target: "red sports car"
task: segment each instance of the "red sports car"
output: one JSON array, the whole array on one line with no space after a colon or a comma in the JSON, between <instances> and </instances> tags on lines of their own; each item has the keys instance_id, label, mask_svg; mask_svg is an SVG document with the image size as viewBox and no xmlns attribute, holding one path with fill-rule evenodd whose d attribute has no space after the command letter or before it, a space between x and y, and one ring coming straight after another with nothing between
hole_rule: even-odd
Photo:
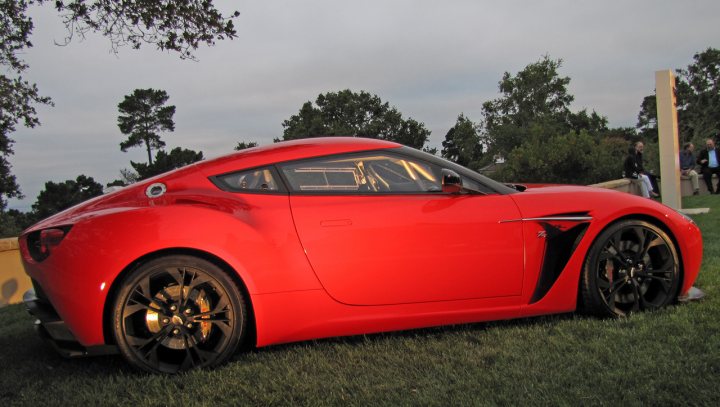
<instances>
[{"instance_id":1,"label":"red sports car","mask_svg":"<svg viewBox=\"0 0 720 407\"><path fill-rule=\"evenodd\" d=\"M174 372L215 365L228 359L241 344L261 346L308 339L569 312L579 308L592 314L614 316L671 305L694 284L702 260L702 237L693 220L657 202L632 195L590 187L566 186L529 187L522 192L443 159L390 142L363 138L312 138L250 149L169 172L81 204L34 225L20 237L23 264L35 287L24 296L28 308L39 320L39 332L67 356L119 351L131 364L151 372Z\"/></svg>"}]
</instances>

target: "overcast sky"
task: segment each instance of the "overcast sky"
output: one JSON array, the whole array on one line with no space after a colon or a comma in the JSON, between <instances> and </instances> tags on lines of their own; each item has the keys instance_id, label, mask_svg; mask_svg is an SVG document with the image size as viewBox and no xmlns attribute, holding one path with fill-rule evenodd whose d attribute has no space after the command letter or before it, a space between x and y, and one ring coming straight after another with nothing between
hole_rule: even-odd
<instances>
[{"instance_id":1,"label":"overcast sky","mask_svg":"<svg viewBox=\"0 0 720 407\"><path fill-rule=\"evenodd\" d=\"M10 201L10 208L28 210L47 180L59 182L85 174L104 184L119 177L119 169L130 168L129 161L146 161L144 147L121 152L118 145L124 138L117 127L118 103L136 88L166 89L170 104L176 105L175 132L161 135L169 149L178 146L202 151L209 158L231 152L238 141L255 141L263 145L282 135L282 121L297 113L302 104L322 93L344 89L365 90L396 107L405 116L423 122L432 133L429 144L438 147L460 112L479 122L482 102L498 97L498 83L505 71L514 74L545 55L564 61L559 74L571 77L569 92L575 96L572 110L587 108L607 117L611 126L634 126L642 98L654 91L654 71L687 67L696 52L720 47L720 0L675 2L643 0L467 1L318 0L308 1L215 1L226 15L236 9L242 13L235 23L239 37L196 52L199 62L187 61L147 46L140 50L123 49L116 55L109 52L109 41L96 34L62 47L55 45L68 34L50 4L29 10L34 20L33 47L24 56L31 68L23 77L37 83L42 94L52 97L56 106L37 109L42 125L34 129L21 128L10 136L16 141L11 162L26 199Z\"/></svg>"}]
</instances>

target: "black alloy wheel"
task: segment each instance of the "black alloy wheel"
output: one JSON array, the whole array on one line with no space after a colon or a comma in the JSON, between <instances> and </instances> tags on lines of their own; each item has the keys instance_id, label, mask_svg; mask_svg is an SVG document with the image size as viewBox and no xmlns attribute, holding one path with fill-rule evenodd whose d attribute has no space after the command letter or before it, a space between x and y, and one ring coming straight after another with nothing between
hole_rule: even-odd
<instances>
[{"instance_id":1,"label":"black alloy wheel","mask_svg":"<svg viewBox=\"0 0 720 407\"><path fill-rule=\"evenodd\" d=\"M220 268L205 260L189 256L176 255L153 260L138 267L126 277L116 299L114 309L114 333L117 344L122 354L132 365L149 372L175 373L192 369L214 366L225 361L235 352L245 335L247 323L247 312L244 298L234 281Z\"/></svg>"},{"instance_id":2,"label":"black alloy wheel","mask_svg":"<svg viewBox=\"0 0 720 407\"><path fill-rule=\"evenodd\" d=\"M589 313L601 316L624 316L632 312L657 309L675 302L679 291L681 281L679 259L675 245L666 232L651 223L637 220L626 220L612 225L598 236L589 251L585 261L581 284L582 308Z\"/></svg>"}]
</instances>

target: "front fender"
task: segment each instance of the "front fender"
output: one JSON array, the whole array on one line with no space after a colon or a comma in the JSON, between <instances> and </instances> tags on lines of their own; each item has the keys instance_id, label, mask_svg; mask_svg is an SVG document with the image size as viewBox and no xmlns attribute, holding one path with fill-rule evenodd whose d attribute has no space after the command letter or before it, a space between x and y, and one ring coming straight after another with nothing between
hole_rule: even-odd
<instances>
[{"instance_id":1,"label":"front fender","mask_svg":"<svg viewBox=\"0 0 720 407\"><path fill-rule=\"evenodd\" d=\"M548 187L528 193L516 194L512 195L525 219L583 214L592 218L582 239L553 286L541 300L525 307L523 315L537 315L553 311L573 311L576 307L578 287L585 258L592 243L599 234L612 223L625 219L641 219L657 224L669 232L678 248L682 263L683 279L680 294L686 293L697 277L702 259L702 237L699 229L693 221L668 207L652 200L624 193L596 188L578 187ZM536 234L527 234L526 248L528 259L541 259L543 246L537 242ZM528 300L536 281L539 270L539 262L529 262L531 268L526 270L526 288L523 295Z\"/></svg>"}]
</instances>

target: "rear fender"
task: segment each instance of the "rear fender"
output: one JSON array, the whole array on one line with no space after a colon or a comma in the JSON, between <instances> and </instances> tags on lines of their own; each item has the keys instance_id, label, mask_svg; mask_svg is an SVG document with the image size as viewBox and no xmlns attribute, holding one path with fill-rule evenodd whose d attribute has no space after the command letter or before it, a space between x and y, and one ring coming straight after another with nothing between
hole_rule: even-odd
<instances>
[{"instance_id":1,"label":"rear fender","mask_svg":"<svg viewBox=\"0 0 720 407\"><path fill-rule=\"evenodd\" d=\"M257 294L300 290L319 289L320 285L308 264L297 237L287 206L287 197L275 196L274 206L266 201L263 210L253 211L256 207L228 212L216 210L203 205L177 205L158 207L131 208L95 217L87 216L76 224L48 259L40 265L26 261L27 272L39 282L60 315L82 345L90 346L104 343L103 324L103 307L89 307L88 304L103 304L115 300L107 294L122 282L123 273L149 255L175 249L190 249L206 253L224 261L236 274L245 286L251 298Z\"/></svg>"}]
</instances>

